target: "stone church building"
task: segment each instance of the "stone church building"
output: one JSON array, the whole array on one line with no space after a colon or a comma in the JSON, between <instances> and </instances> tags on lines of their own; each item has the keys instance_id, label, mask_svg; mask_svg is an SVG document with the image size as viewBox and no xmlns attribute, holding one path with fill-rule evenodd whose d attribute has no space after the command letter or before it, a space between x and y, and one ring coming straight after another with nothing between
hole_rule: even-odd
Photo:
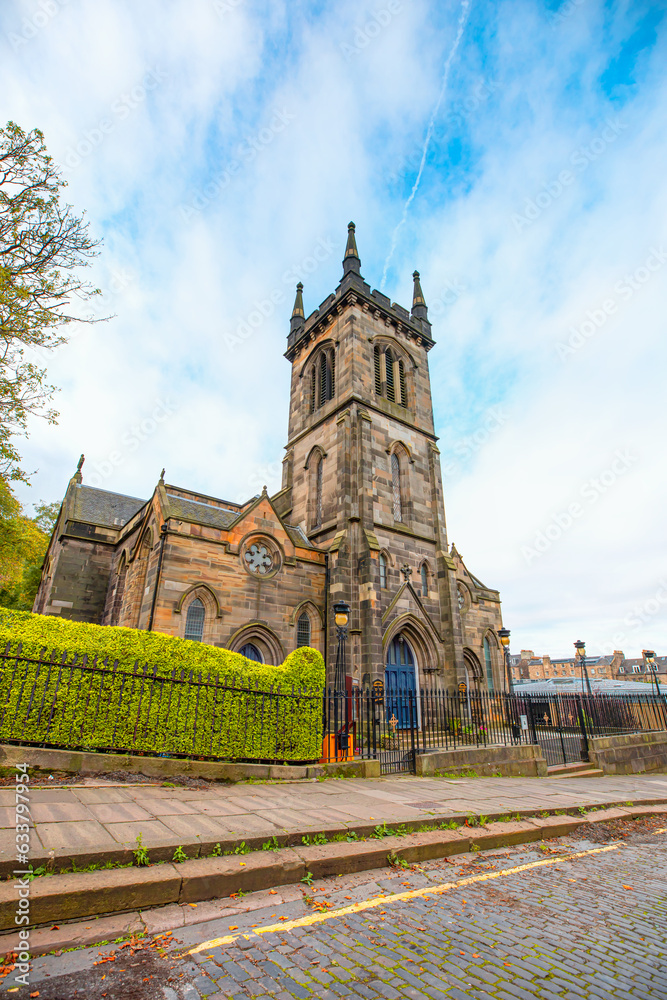
<instances>
[{"instance_id":1,"label":"stone church building","mask_svg":"<svg viewBox=\"0 0 667 1000\"><path fill-rule=\"evenodd\" d=\"M414 272L414 295L410 312L367 284L362 277L354 226L350 223L340 285L306 318L298 284L285 356L292 369L288 433L281 490L274 495L261 494L240 505L164 482L164 472L149 500L139 499L84 485L82 459L69 484L43 566L34 611L81 621L158 631L227 648L267 663L279 663L298 645L310 645L324 653L331 681L336 652L332 605L342 598L351 606L347 660L348 686L386 678L389 684L503 689L503 654L496 632L502 626L499 595L471 574L447 538L439 454L434 428L428 353L435 346L418 272Z\"/></svg>"}]
</instances>

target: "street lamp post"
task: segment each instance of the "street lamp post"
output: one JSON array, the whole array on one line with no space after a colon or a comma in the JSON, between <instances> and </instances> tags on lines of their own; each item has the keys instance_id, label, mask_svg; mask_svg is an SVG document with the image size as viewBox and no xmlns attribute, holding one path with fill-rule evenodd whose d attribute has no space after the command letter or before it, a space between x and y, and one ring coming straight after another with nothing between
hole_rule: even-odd
<instances>
[{"instance_id":1,"label":"street lamp post","mask_svg":"<svg viewBox=\"0 0 667 1000\"><path fill-rule=\"evenodd\" d=\"M503 628L497 632L501 645L503 648L505 667L506 679L506 688L509 694L513 694L513 684L511 672L511 668L509 648L509 644L510 630Z\"/></svg>"},{"instance_id":2,"label":"street lamp post","mask_svg":"<svg viewBox=\"0 0 667 1000\"><path fill-rule=\"evenodd\" d=\"M586 684L587 694L592 697L592 690L586 664L586 659L585 642L581 640L577 640L574 644L580 662L582 674L582 694L583 692L584 677Z\"/></svg>"},{"instance_id":3,"label":"street lamp post","mask_svg":"<svg viewBox=\"0 0 667 1000\"><path fill-rule=\"evenodd\" d=\"M346 674L345 661L346 646L350 609L349 605L344 601L337 601L333 607L335 618L337 641L337 652L334 679L334 730L338 744L337 749L342 751L345 759L347 755L347 750L349 723L349 711L348 700L345 696L345 678ZM344 721L344 727L338 732L339 706L339 701L342 696L345 700L344 713L340 713Z\"/></svg>"},{"instance_id":4,"label":"street lamp post","mask_svg":"<svg viewBox=\"0 0 667 1000\"><path fill-rule=\"evenodd\" d=\"M650 671L652 688L655 686L657 696L660 697L660 692L657 674L657 669L655 661L655 652L652 650L643 650L643 656L646 668Z\"/></svg>"}]
</instances>

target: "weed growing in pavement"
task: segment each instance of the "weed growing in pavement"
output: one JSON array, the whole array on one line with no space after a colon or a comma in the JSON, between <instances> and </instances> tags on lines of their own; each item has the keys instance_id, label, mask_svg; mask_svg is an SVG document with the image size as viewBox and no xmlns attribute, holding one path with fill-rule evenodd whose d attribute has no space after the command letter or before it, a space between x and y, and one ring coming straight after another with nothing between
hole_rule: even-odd
<instances>
[{"instance_id":1,"label":"weed growing in pavement","mask_svg":"<svg viewBox=\"0 0 667 1000\"><path fill-rule=\"evenodd\" d=\"M262 844L262 851L276 851L281 849L281 847L277 840L277 839L274 835L270 840Z\"/></svg>"},{"instance_id":2,"label":"weed growing in pavement","mask_svg":"<svg viewBox=\"0 0 667 1000\"><path fill-rule=\"evenodd\" d=\"M222 854L221 844L217 842L214 846L211 852L210 856L213 857L221 856Z\"/></svg>"},{"instance_id":3,"label":"weed growing in pavement","mask_svg":"<svg viewBox=\"0 0 667 1000\"><path fill-rule=\"evenodd\" d=\"M453 819L449 821L445 821L440 824L440 829L450 829L454 830L458 829L459 823Z\"/></svg>"},{"instance_id":4,"label":"weed growing in pavement","mask_svg":"<svg viewBox=\"0 0 667 1000\"><path fill-rule=\"evenodd\" d=\"M482 849L481 848L478 844L471 844L471 845L470 849L472 853L478 852Z\"/></svg>"},{"instance_id":5,"label":"weed growing in pavement","mask_svg":"<svg viewBox=\"0 0 667 1000\"><path fill-rule=\"evenodd\" d=\"M507 822L511 822L511 816L507 815L506 815L499 817L498 822L503 822L501 823Z\"/></svg>"},{"instance_id":6,"label":"weed growing in pavement","mask_svg":"<svg viewBox=\"0 0 667 1000\"><path fill-rule=\"evenodd\" d=\"M175 862L182 862L188 860L188 858L180 844L176 849L172 861Z\"/></svg>"},{"instance_id":7,"label":"weed growing in pavement","mask_svg":"<svg viewBox=\"0 0 667 1000\"><path fill-rule=\"evenodd\" d=\"M245 842L240 842L242 843L237 845L232 849L224 852L225 855L242 855L250 853L250 849Z\"/></svg>"},{"instance_id":8,"label":"weed growing in pavement","mask_svg":"<svg viewBox=\"0 0 667 1000\"><path fill-rule=\"evenodd\" d=\"M578 809L579 814L586 817L587 811L586 807L582 806L581 805Z\"/></svg>"},{"instance_id":9,"label":"weed growing in pavement","mask_svg":"<svg viewBox=\"0 0 667 1000\"><path fill-rule=\"evenodd\" d=\"M484 826L488 825L488 817L484 815L480 815L479 818L479 825Z\"/></svg>"},{"instance_id":10,"label":"weed growing in pavement","mask_svg":"<svg viewBox=\"0 0 667 1000\"><path fill-rule=\"evenodd\" d=\"M176 786L173 782L165 781L163 781L161 787L168 788L176 788Z\"/></svg>"},{"instance_id":11,"label":"weed growing in pavement","mask_svg":"<svg viewBox=\"0 0 667 1000\"><path fill-rule=\"evenodd\" d=\"M545 818L549 817L550 814L547 810L540 812L539 815L541 818Z\"/></svg>"},{"instance_id":12,"label":"weed growing in pavement","mask_svg":"<svg viewBox=\"0 0 667 1000\"><path fill-rule=\"evenodd\" d=\"M627 801L625 804L626 806L631 807L635 804L631 801Z\"/></svg>"},{"instance_id":13,"label":"weed growing in pavement","mask_svg":"<svg viewBox=\"0 0 667 1000\"><path fill-rule=\"evenodd\" d=\"M473 828L477 826L479 822L478 817L474 814L471 813L467 815L465 822L468 826Z\"/></svg>"},{"instance_id":14,"label":"weed growing in pavement","mask_svg":"<svg viewBox=\"0 0 667 1000\"><path fill-rule=\"evenodd\" d=\"M148 866L150 862L148 851L143 844L143 838L141 833L139 833L136 838L137 848L133 851L136 866Z\"/></svg>"},{"instance_id":15,"label":"weed growing in pavement","mask_svg":"<svg viewBox=\"0 0 667 1000\"><path fill-rule=\"evenodd\" d=\"M391 832L388 828L386 822L384 822L381 824L376 826L374 832L371 836L372 839L381 839L390 836Z\"/></svg>"},{"instance_id":16,"label":"weed growing in pavement","mask_svg":"<svg viewBox=\"0 0 667 1000\"><path fill-rule=\"evenodd\" d=\"M319 833L312 836L306 835L302 835L302 843L306 846L318 846L327 844L329 841L324 833ZM345 835L341 833L338 838L334 837L333 839L343 839Z\"/></svg>"},{"instance_id":17,"label":"weed growing in pavement","mask_svg":"<svg viewBox=\"0 0 667 1000\"><path fill-rule=\"evenodd\" d=\"M389 866L394 867L399 867L403 869L410 869L410 864L406 859L399 856L394 852L390 852L387 856L387 862Z\"/></svg>"},{"instance_id":18,"label":"weed growing in pavement","mask_svg":"<svg viewBox=\"0 0 667 1000\"><path fill-rule=\"evenodd\" d=\"M399 836L406 836L408 833L408 831L405 825L406 824L402 824L395 830L395 834Z\"/></svg>"},{"instance_id":19,"label":"weed growing in pavement","mask_svg":"<svg viewBox=\"0 0 667 1000\"><path fill-rule=\"evenodd\" d=\"M313 874L309 871L307 871L305 876L301 880L301 882L306 884L309 888L312 885L314 878Z\"/></svg>"},{"instance_id":20,"label":"weed growing in pavement","mask_svg":"<svg viewBox=\"0 0 667 1000\"><path fill-rule=\"evenodd\" d=\"M562 809L558 810L556 810L554 811L554 815L567 815L566 810Z\"/></svg>"}]
</instances>

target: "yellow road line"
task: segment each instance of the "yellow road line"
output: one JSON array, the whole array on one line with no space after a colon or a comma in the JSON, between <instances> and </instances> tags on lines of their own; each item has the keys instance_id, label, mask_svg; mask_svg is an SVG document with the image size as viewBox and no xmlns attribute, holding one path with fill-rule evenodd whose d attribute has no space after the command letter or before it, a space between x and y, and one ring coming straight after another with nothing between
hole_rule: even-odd
<instances>
[{"instance_id":1,"label":"yellow road line","mask_svg":"<svg viewBox=\"0 0 667 1000\"><path fill-rule=\"evenodd\" d=\"M246 939L264 934L310 926L378 907L384 907L393 903L433 895L437 895L459 887L504 877L539 867L561 864L575 858L579 858L620 849L619 844L604 847L537 861L507 869L472 876L454 881L407 891L387 896L364 900L336 910L315 913L290 921L285 921L254 929L249 934L229 935L207 941L189 950L188 954L194 954L227 944L232 944L242 937Z\"/></svg>"}]
</instances>

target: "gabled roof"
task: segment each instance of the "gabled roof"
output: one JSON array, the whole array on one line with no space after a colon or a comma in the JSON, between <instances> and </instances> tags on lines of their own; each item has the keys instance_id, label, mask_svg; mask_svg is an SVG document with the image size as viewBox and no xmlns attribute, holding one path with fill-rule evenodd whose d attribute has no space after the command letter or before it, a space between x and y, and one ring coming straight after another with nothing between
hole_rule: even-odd
<instances>
[{"instance_id":1,"label":"gabled roof","mask_svg":"<svg viewBox=\"0 0 667 1000\"><path fill-rule=\"evenodd\" d=\"M217 528L228 528L239 516L239 512L211 505L201 501L188 500L167 492L168 507L164 512L165 518L172 517L189 522L193 522Z\"/></svg>"},{"instance_id":2,"label":"gabled roof","mask_svg":"<svg viewBox=\"0 0 667 1000\"><path fill-rule=\"evenodd\" d=\"M146 501L141 499L78 484L74 484L70 495L71 505L69 511L70 519L105 527L118 528L125 524L145 505Z\"/></svg>"}]
</instances>

